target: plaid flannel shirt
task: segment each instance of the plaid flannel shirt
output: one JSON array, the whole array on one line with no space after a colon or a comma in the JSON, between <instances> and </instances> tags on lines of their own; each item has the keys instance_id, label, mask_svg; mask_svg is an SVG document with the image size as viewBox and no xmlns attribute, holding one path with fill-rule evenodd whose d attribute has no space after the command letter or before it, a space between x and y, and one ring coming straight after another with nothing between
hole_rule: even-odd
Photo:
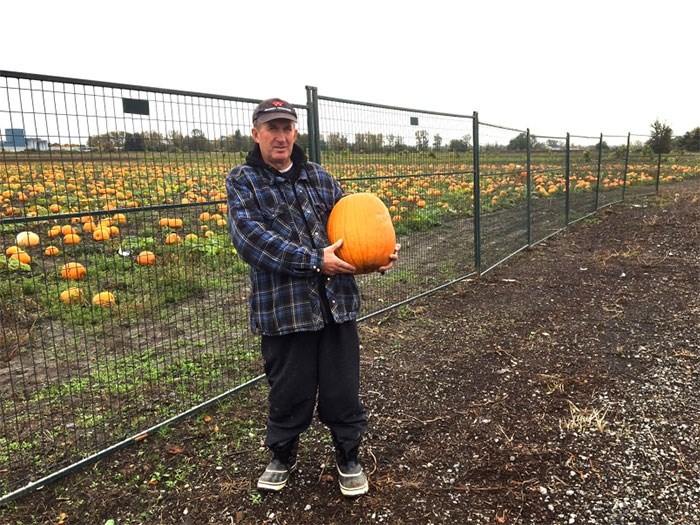
<instances>
[{"instance_id":1,"label":"plaid flannel shirt","mask_svg":"<svg viewBox=\"0 0 700 525\"><path fill-rule=\"evenodd\" d=\"M250 164L251 154L247 163L233 168L226 178L229 224L232 241L240 257L250 265L251 290L249 299L251 331L265 335L280 335L300 331L318 330L324 327L325 319L321 294L325 292L333 320L339 323L356 319L360 306L360 296L354 277L350 275L322 276L323 248L329 245L326 230L327 221L332 207L342 196L342 191L337 181L318 164L307 162L302 150L296 146L292 158L297 162L302 161L298 178L295 183L269 166Z\"/></svg>"}]
</instances>

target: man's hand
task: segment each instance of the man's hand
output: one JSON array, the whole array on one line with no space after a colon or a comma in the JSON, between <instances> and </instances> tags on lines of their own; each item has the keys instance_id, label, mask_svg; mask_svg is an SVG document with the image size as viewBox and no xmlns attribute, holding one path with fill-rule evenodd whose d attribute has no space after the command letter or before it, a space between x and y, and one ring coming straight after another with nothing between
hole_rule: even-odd
<instances>
[{"instance_id":1,"label":"man's hand","mask_svg":"<svg viewBox=\"0 0 700 525\"><path fill-rule=\"evenodd\" d=\"M389 256L390 260L389 264L379 268L380 269L376 270L383 274L392 268L398 260L399 256L397 255L400 250L401 246L400 242L395 245L395 249L394 253Z\"/></svg>"},{"instance_id":2,"label":"man's hand","mask_svg":"<svg viewBox=\"0 0 700 525\"><path fill-rule=\"evenodd\" d=\"M323 259L321 272L325 275L331 276L341 274L355 274L356 268L338 257L335 252L342 244L344 240L340 239L324 249Z\"/></svg>"}]
</instances>

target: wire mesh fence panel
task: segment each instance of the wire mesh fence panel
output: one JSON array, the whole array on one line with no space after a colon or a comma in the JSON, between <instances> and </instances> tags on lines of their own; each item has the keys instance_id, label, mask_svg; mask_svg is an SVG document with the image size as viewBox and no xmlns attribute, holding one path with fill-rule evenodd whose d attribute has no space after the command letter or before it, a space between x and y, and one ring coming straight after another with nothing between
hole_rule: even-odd
<instances>
[{"instance_id":1,"label":"wire mesh fence panel","mask_svg":"<svg viewBox=\"0 0 700 525\"><path fill-rule=\"evenodd\" d=\"M625 199L654 193L656 189L659 161L659 156L647 145L651 137L642 135L631 135L628 157L628 170L626 174L626 182L624 190ZM674 173L668 173L669 177L674 178L680 174Z\"/></svg>"},{"instance_id":2,"label":"wire mesh fence panel","mask_svg":"<svg viewBox=\"0 0 700 525\"><path fill-rule=\"evenodd\" d=\"M528 175L527 132L480 123L479 138L480 190L480 259L482 272L494 266L519 250L528 245Z\"/></svg>"},{"instance_id":3,"label":"wire mesh fence panel","mask_svg":"<svg viewBox=\"0 0 700 525\"><path fill-rule=\"evenodd\" d=\"M379 106L323 97L319 97L321 163L337 177L346 192L370 192L380 197L389 209L401 248L399 265L390 274L359 276L358 281L363 297L363 315L367 315L470 274L474 272L472 209L473 167L470 153L472 117L432 113L393 107Z\"/></svg>"},{"instance_id":4,"label":"wire mesh fence panel","mask_svg":"<svg viewBox=\"0 0 700 525\"><path fill-rule=\"evenodd\" d=\"M574 136L570 136L569 197L569 209L568 218L569 222L573 222L589 215L595 211L599 204L599 196L602 189L602 164L598 152L600 141L599 137Z\"/></svg>"},{"instance_id":5,"label":"wire mesh fence panel","mask_svg":"<svg viewBox=\"0 0 700 525\"><path fill-rule=\"evenodd\" d=\"M531 227L530 243L535 244L552 235L566 226L566 188L567 166L567 137L536 137L535 145L531 153L531 172L530 176L531 214ZM544 141L544 148L540 141Z\"/></svg>"},{"instance_id":6,"label":"wire mesh fence panel","mask_svg":"<svg viewBox=\"0 0 700 525\"><path fill-rule=\"evenodd\" d=\"M261 370L248 327L246 300L247 270L229 240L223 179L233 165L242 162L251 145L250 120L255 101L47 77L1 76L0 81L0 123L5 132L0 172L2 195L0 229L3 263L0 267L0 458L7 469L1 480L3 493L94 453L258 376ZM300 126L303 132L305 108L300 107Z\"/></svg>"}]
</instances>

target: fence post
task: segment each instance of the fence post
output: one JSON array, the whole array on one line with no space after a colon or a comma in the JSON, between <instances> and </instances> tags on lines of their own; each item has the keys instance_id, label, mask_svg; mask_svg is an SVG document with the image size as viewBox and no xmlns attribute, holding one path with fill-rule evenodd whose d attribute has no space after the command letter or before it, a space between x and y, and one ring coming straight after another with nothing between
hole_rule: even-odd
<instances>
[{"instance_id":1,"label":"fence post","mask_svg":"<svg viewBox=\"0 0 700 525\"><path fill-rule=\"evenodd\" d=\"M531 183L531 152L530 133L530 129L527 127L527 143L526 174L526 187L527 215L527 241L528 247L532 247L532 235L531 231L532 223L532 206Z\"/></svg>"},{"instance_id":2,"label":"fence post","mask_svg":"<svg viewBox=\"0 0 700 525\"><path fill-rule=\"evenodd\" d=\"M318 97L317 88L312 86L306 86L307 102L307 122L309 138L309 157L311 161L320 164L320 134L319 130L318 101Z\"/></svg>"},{"instance_id":3,"label":"fence post","mask_svg":"<svg viewBox=\"0 0 700 525\"><path fill-rule=\"evenodd\" d=\"M602 148L603 136L601 132L598 147L598 152L597 173L597 177L595 199L595 204L594 211L598 211L599 201L599 197L601 177Z\"/></svg>"},{"instance_id":4,"label":"fence post","mask_svg":"<svg viewBox=\"0 0 700 525\"><path fill-rule=\"evenodd\" d=\"M661 162L662 155L661 151L659 151L658 156L657 166L656 181L656 185L655 183L656 189L656 193L658 193L660 184L660 180Z\"/></svg>"},{"instance_id":5,"label":"fence post","mask_svg":"<svg viewBox=\"0 0 700 525\"><path fill-rule=\"evenodd\" d=\"M625 197L626 188L627 180L627 176L629 165L630 143L630 133L628 131L626 152L624 169L623 174L622 200L624 201Z\"/></svg>"},{"instance_id":6,"label":"fence post","mask_svg":"<svg viewBox=\"0 0 700 525\"><path fill-rule=\"evenodd\" d=\"M481 253L480 208L480 171L479 148L479 129L478 112L474 111L473 116L473 196L474 218L473 222L474 236L474 263L477 276L480 277L481 273Z\"/></svg>"},{"instance_id":7,"label":"fence post","mask_svg":"<svg viewBox=\"0 0 700 525\"><path fill-rule=\"evenodd\" d=\"M570 135L567 131L566 138L565 168L565 225L568 226L570 219L570 165L571 161L570 148Z\"/></svg>"}]
</instances>

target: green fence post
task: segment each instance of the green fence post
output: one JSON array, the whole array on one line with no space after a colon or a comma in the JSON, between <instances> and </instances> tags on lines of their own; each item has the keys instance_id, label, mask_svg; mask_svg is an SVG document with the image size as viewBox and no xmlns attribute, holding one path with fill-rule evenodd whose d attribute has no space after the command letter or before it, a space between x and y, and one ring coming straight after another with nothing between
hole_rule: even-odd
<instances>
[{"instance_id":1,"label":"green fence post","mask_svg":"<svg viewBox=\"0 0 700 525\"><path fill-rule=\"evenodd\" d=\"M597 177L595 197L595 204L594 211L598 211L599 201L599 197L601 177L602 150L603 135L601 132L598 147L598 152L597 173Z\"/></svg>"},{"instance_id":2,"label":"green fence post","mask_svg":"<svg viewBox=\"0 0 700 525\"><path fill-rule=\"evenodd\" d=\"M474 263L477 276L480 277L481 273L481 253L480 208L480 171L479 148L479 129L478 112L473 112L473 193L474 219L473 223L474 235Z\"/></svg>"},{"instance_id":3,"label":"green fence post","mask_svg":"<svg viewBox=\"0 0 700 525\"><path fill-rule=\"evenodd\" d=\"M530 129L527 127L527 143L526 174L527 172L526 181L527 222L527 241L528 247L532 247L532 236L531 232L532 220L532 206L531 183L531 152L530 133Z\"/></svg>"},{"instance_id":4,"label":"green fence post","mask_svg":"<svg viewBox=\"0 0 700 525\"><path fill-rule=\"evenodd\" d=\"M570 165L571 161L570 148L570 135L567 131L566 138L565 168L565 225L568 226L570 219Z\"/></svg>"},{"instance_id":5,"label":"green fence post","mask_svg":"<svg viewBox=\"0 0 700 525\"><path fill-rule=\"evenodd\" d=\"M625 197L626 188L627 182L627 176L629 165L630 143L630 133L628 131L626 152L624 169L623 174L622 200L624 201Z\"/></svg>"},{"instance_id":6,"label":"green fence post","mask_svg":"<svg viewBox=\"0 0 700 525\"><path fill-rule=\"evenodd\" d=\"M319 130L318 101L318 97L317 88L312 86L306 86L307 100L307 122L309 138L309 157L311 161L320 164L320 134Z\"/></svg>"}]
</instances>

